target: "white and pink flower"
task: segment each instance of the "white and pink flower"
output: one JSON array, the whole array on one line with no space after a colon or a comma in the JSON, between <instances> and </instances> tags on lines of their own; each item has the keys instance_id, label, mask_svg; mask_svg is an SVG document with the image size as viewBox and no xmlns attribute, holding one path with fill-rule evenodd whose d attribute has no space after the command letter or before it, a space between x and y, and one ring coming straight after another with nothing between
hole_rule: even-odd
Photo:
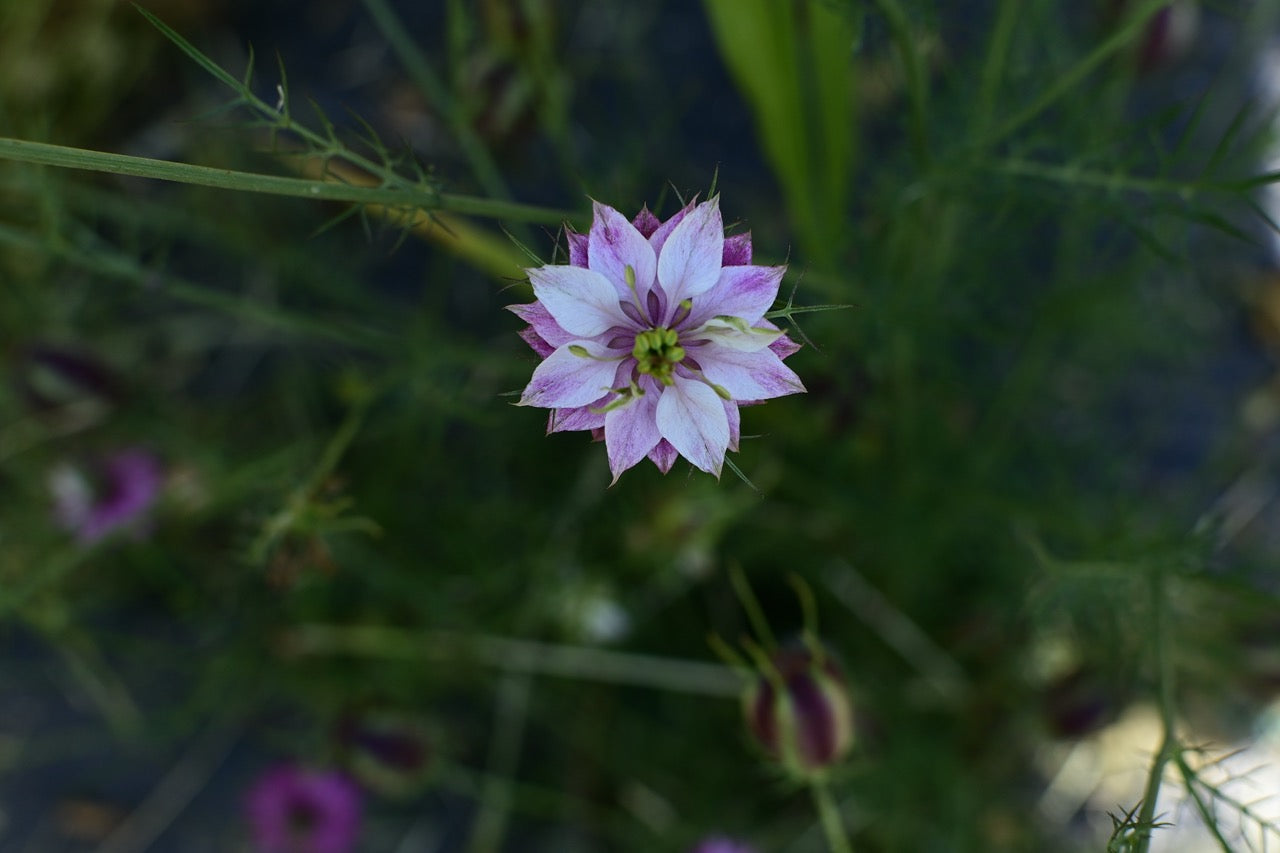
<instances>
[{"instance_id":1,"label":"white and pink flower","mask_svg":"<svg viewBox=\"0 0 1280 853\"><path fill-rule=\"evenodd\" d=\"M752 266L750 233L726 237L717 198L699 204L691 203L663 223L645 208L632 223L611 207L595 202L592 227L586 236L568 230L570 265L547 265L528 270L537 302L509 307L530 325L520 334L543 359L524 391L519 404L553 409L547 432L589 430L605 440L613 481L647 455L665 474L680 454L699 469L719 476L726 451L739 449L739 406L805 390L799 378L782 361L800 348L763 316L775 301L785 266Z\"/></svg>"}]
</instances>

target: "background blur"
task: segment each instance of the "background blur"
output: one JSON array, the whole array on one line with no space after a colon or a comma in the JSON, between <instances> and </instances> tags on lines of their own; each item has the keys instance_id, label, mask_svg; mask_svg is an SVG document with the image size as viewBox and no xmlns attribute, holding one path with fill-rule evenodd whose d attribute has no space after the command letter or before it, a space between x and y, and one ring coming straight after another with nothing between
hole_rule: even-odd
<instances>
[{"instance_id":1,"label":"background blur","mask_svg":"<svg viewBox=\"0 0 1280 853\"><path fill-rule=\"evenodd\" d=\"M1247 746L1250 760L1203 771L1202 810L1171 779L1153 849L1210 850L1275 836L1276 808L1230 786L1267 762L1279 668L1276 573L1280 306L1267 171L1280 86L1276 3L1003 2L434 0L152 0L142 4L238 78L254 52L254 92L273 104L284 69L292 114L362 150L372 132L447 190L589 215L589 196L631 214L645 204L665 217L716 182L726 220L752 232L757 263L789 263L783 299L853 307L795 315L804 349L789 360L810 391L743 410L742 480L641 464L611 489L604 450L581 432L544 436L545 412L510 405L536 364L505 305L532 299L520 269L564 249L557 227L446 216L423 230L331 205L0 162L0 850L29 851L252 850L240 804L259 773L279 760L345 768L366 786L363 851L683 851L717 831L770 851L825 850L808 795L768 766L741 726L736 682L707 641L750 633L728 572L744 573L780 639L799 636L803 614L787 574L800 575L817 597L818 633L843 663L858 712L858 748L832 780L858 851L1105 850L1115 815L1136 807L1165 711L1194 770ZM241 110L221 109L234 97L127 4L110 0L0 0L0 136L266 173L299 174L309 166ZM129 529L86 544L54 511L70 470L102 493L102 462L123 451L149 454L162 472L158 502ZM361 777L348 733L371 719L386 720L421 750L393 785ZM1192 829L1216 815L1222 843Z\"/></svg>"}]
</instances>

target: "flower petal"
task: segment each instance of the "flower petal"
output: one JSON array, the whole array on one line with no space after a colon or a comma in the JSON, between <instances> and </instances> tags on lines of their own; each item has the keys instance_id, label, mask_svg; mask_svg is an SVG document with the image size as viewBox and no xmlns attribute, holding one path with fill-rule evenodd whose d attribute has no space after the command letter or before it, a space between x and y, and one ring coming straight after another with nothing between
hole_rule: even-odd
<instances>
[{"instance_id":1,"label":"flower petal","mask_svg":"<svg viewBox=\"0 0 1280 853\"><path fill-rule=\"evenodd\" d=\"M610 484L616 483L621 474L647 456L661 439L656 422L656 411L662 391L651 381L642 395L627 405L609 411L605 418L605 429L606 445L613 480Z\"/></svg>"},{"instance_id":2,"label":"flower petal","mask_svg":"<svg viewBox=\"0 0 1280 853\"><path fill-rule=\"evenodd\" d=\"M585 430L593 430L593 440L603 440L603 429L605 425L605 409L607 405L617 399L617 394L610 390L598 399L584 406L554 409L548 419L548 433ZM633 359L621 358L616 361L616 370L609 388L623 387L629 382L635 363ZM598 431L602 434L594 435Z\"/></svg>"},{"instance_id":3,"label":"flower petal","mask_svg":"<svg viewBox=\"0 0 1280 853\"><path fill-rule=\"evenodd\" d=\"M565 225L565 233L569 249L569 264L576 267L588 267L589 247L589 241L587 235L581 234Z\"/></svg>"},{"instance_id":4,"label":"flower petal","mask_svg":"<svg viewBox=\"0 0 1280 853\"><path fill-rule=\"evenodd\" d=\"M651 237L658 229L662 223L657 218L645 205L640 212L631 222L639 232L647 239ZM657 251L657 247L655 247L655 256Z\"/></svg>"},{"instance_id":5,"label":"flower petal","mask_svg":"<svg viewBox=\"0 0 1280 853\"><path fill-rule=\"evenodd\" d=\"M593 206L593 221L589 236L589 268L601 274L617 288L619 301L635 299L626 280L625 267L630 266L634 271L636 292L642 297L652 288L656 270L657 257L649 242L636 227L612 207L594 201Z\"/></svg>"},{"instance_id":6,"label":"flower petal","mask_svg":"<svg viewBox=\"0 0 1280 853\"><path fill-rule=\"evenodd\" d=\"M786 270L784 266L762 266L742 265L722 267L717 283L709 292L693 300L693 309L685 325L689 328L696 328L714 316L730 316L741 319L748 327L760 320L776 299L782 277Z\"/></svg>"},{"instance_id":7,"label":"flower petal","mask_svg":"<svg viewBox=\"0 0 1280 853\"><path fill-rule=\"evenodd\" d=\"M755 352L766 348L781 336L781 330L769 329L763 325L751 326L735 317L715 317L687 335L691 343L702 341L722 348L750 352Z\"/></svg>"},{"instance_id":8,"label":"flower petal","mask_svg":"<svg viewBox=\"0 0 1280 853\"><path fill-rule=\"evenodd\" d=\"M648 237L649 241L655 252L659 256L666 241L677 226L689 212L693 210L696 205L696 199L691 201L685 206L659 225Z\"/></svg>"},{"instance_id":9,"label":"flower petal","mask_svg":"<svg viewBox=\"0 0 1280 853\"><path fill-rule=\"evenodd\" d=\"M752 240L750 232L725 237L722 258L722 266L750 265L752 258Z\"/></svg>"},{"instance_id":10,"label":"flower petal","mask_svg":"<svg viewBox=\"0 0 1280 853\"><path fill-rule=\"evenodd\" d=\"M785 335L783 335L769 345L769 349L783 359L788 357L799 351L803 347Z\"/></svg>"},{"instance_id":11,"label":"flower petal","mask_svg":"<svg viewBox=\"0 0 1280 853\"><path fill-rule=\"evenodd\" d=\"M664 474L668 473L670 469L679 455L675 448L665 439L663 439L649 452L648 457L659 469Z\"/></svg>"},{"instance_id":12,"label":"flower petal","mask_svg":"<svg viewBox=\"0 0 1280 853\"><path fill-rule=\"evenodd\" d=\"M701 381L674 375L674 385L664 388L656 409L656 421L659 432L682 455L698 468L719 477L729 439L729 425L722 401L717 393Z\"/></svg>"},{"instance_id":13,"label":"flower petal","mask_svg":"<svg viewBox=\"0 0 1280 853\"><path fill-rule=\"evenodd\" d=\"M683 299L704 293L714 287L720 276L724 240L722 219L717 197L697 206L682 218L663 245L658 258L657 274L660 285L667 296L669 306L674 306Z\"/></svg>"},{"instance_id":14,"label":"flower petal","mask_svg":"<svg viewBox=\"0 0 1280 853\"><path fill-rule=\"evenodd\" d=\"M559 347L578 337L569 333L558 324L544 305L539 302L507 306L507 309L529 324L532 331L554 349ZM526 336L525 341L532 343Z\"/></svg>"},{"instance_id":15,"label":"flower petal","mask_svg":"<svg viewBox=\"0 0 1280 853\"><path fill-rule=\"evenodd\" d=\"M549 416L548 421L547 433L600 429L604 426L605 416L603 409L616 395L611 391L592 403L579 407L554 409Z\"/></svg>"},{"instance_id":16,"label":"flower petal","mask_svg":"<svg viewBox=\"0 0 1280 853\"><path fill-rule=\"evenodd\" d=\"M615 288L605 277L591 270L571 266L555 265L527 270L535 295L552 317L563 329L577 337L593 337L616 325L631 325L619 307L619 299Z\"/></svg>"},{"instance_id":17,"label":"flower petal","mask_svg":"<svg viewBox=\"0 0 1280 853\"><path fill-rule=\"evenodd\" d=\"M768 399L795 393L803 393L805 389L798 376L789 368L785 366L777 355L767 348L752 352L721 348L717 348L711 352L699 355L699 362L705 377L728 392L733 400L751 401Z\"/></svg>"},{"instance_id":18,"label":"flower petal","mask_svg":"<svg viewBox=\"0 0 1280 853\"><path fill-rule=\"evenodd\" d=\"M518 404L550 408L571 408L589 405L598 399L612 387L620 359L601 344L591 341L580 340L559 348L538 365Z\"/></svg>"},{"instance_id":19,"label":"flower petal","mask_svg":"<svg viewBox=\"0 0 1280 853\"><path fill-rule=\"evenodd\" d=\"M728 449L736 452L739 450L740 434L740 414L738 402L730 400L721 400L725 409L728 422L729 430L729 436Z\"/></svg>"},{"instance_id":20,"label":"flower petal","mask_svg":"<svg viewBox=\"0 0 1280 853\"><path fill-rule=\"evenodd\" d=\"M782 359L785 359L797 352L803 347L784 334L769 344L769 348ZM754 326L761 327L776 331L781 331L777 325L768 320L762 320Z\"/></svg>"},{"instance_id":21,"label":"flower petal","mask_svg":"<svg viewBox=\"0 0 1280 853\"><path fill-rule=\"evenodd\" d=\"M518 332L519 336L542 358L549 356L556 348L547 342L530 326Z\"/></svg>"}]
</instances>

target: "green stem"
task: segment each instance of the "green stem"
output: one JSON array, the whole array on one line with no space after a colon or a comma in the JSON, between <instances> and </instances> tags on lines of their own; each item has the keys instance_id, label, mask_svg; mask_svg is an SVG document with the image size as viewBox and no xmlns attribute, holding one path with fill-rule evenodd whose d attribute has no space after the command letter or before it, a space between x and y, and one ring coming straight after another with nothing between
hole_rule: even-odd
<instances>
[{"instance_id":1,"label":"green stem","mask_svg":"<svg viewBox=\"0 0 1280 853\"><path fill-rule=\"evenodd\" d=\"M1152 614L1152 631L1158 683L1157 691L1162 730L1162 741L1148 774L1137 826L1141 836L1136 853L1148 853L1155 822L1155 810L1165 767L1175 756L1179 748L1175 733L1175 669L1171 647L1172 641L1168 616L1164 573L1158 566L1151 570L1149 582Z\"/></svg>"},{"instance_id":2,"label":"green stem","mask_svg":"<svg viewBox=\"0 0 1280 853\"><path fill-rule=\"evenodd\" d=\"M570 212L506 201L437 192L420 188L365 187L339 183L245 172L6 138L0 138L0 159L36 164L146 178L231 190L322 200L448 211L462 214L555 225L574 216Z\"/></svg>"},{"instance_id":3,"label":"green stem","mask_svg":"<svg viewBox=\"0 0 1280 853\"><path fill-rule=\"evenodd\" d=\"M509 822L516 773L528 715L533 676L508 670L500 686L488 763L488 777L480 795L480 807L468 846L469 853L498 853Z\"/></svg>"},{"instance_id":4,"label":"green stem","mask_svg":"<svg viewBox=\"0 0 1280 853\"><path fill-rule=\"evenodd\" d=\"M994 113L997 96L1007 62L1018 12L1022 5L1022 0L1001 0L982 72L981 83L976 111L976 138L981 139L987 135Z\"/></svg>"},{"instance_id":5,"label":"green stem","mask_svg":"<svg viewBox=\"0 0 1280 853\"><path fill-rule=\"evenodd\" d=\"M1149 20L1167 4L1169 0L1148 0L1110 36L1054 82L1031 104L1007 120L983 141L986 145L993 145L1031 121L1080 84L1110 57L1132 43L1146 26Z\"/></svg>"},{"instance_id":6,"label":"green stem","mask_svg":"<svg viewBox=\"0 0 1280 853\"><path fill-rule=\"evenodd\" d=\"M897 0L876 0L876 4L884 15L906 76L907 93L910 104L910 137L912 153L921 169L927 167L930 161L927 136L928 88L922 61L908 15Z\"/></svg>"},{"instance_id":7,"label":"green stem","mask_svg":"<svg viewBox=\"0 0 1280 853\"><path fill-rule=\"evenodd\" d=\"M759 641L767 651L772 652L777 649L778 645L762 608L750 585L740 567L735 564L730 567L729 576L736 594Z\"/></svg>"},{"instance_id":8,"label":"green stem","mask_svg":"<svg viewBox=\"0 0 1280 853\"><path fill-rule=\"evenodd\" d=\"M1086 187L1112 193L1135 192L1174 194L1185 200L1210 192L1228 193L1251 189L1261 184L1276 182L1280 177L1280 173L1266 174L1238 181L1209 182L1197 181L1178 181L1159 178L1148 178L1115 172L1107 172L1070 165L1056 165L1015 158L1011 158L986 167L990 172L1015 177L1036 179L1071 187Z\"/></svg>"},{"instance_id":9,"label":"green stem","mask_svg":"<svg viewBox=\"0 0 1280 853\"><path fill-rule=\"evenodd\" d=\"M1220 829L1213 809L1197 788L1199 779L1182 754L1177 754L1174 760L1188 794L1192 800L1205 826L1224 853L1232 853L1233 848ZM1242 809L1243 814L1249 814L1247 807Z\"/></svg>"},{"instance_id":10,"label":"green stem","mask_svg":"<svg viewBox=\"0 0 1280 853\"><path fill-rule=\"evenodd\" d=\"M510 200L510 193L486 147L449 92L434 73L392 9L385 0L363 0L366 9L415 84L430 103L447 121L453 135L481 186L488 195Z\"/></svg>"},{"instance_id":11,"label":"green stem","mask_svg":"<svg viewBox=\"0 0 1280 853\"><path fill-rule=\"evenodd\" d=\"M838 807L833 798L828 784L823 780L813 780L810 785L825 837L832 853L852 853L852 846L848 838Z\"/></svg>"},{"instance_id":12,"label":"green stem","mask_svg":"<svg viewBox=\"0 0 1280 853\"><path fill-rule=\"evenodd\" d=\"M95 275L127 281L140 285L159 284L158 291L166 296L223 312L290 333L317 336L352 345L375 347L386 345L390 339L385 332L362 327L336 324L267 306L236 293L224 292L201 286L176 276L146 267L130 255L100 251L78 249L60 240L41 239L19 230L0 225L0 245L7 245L34 252L41 252Z\"/></svg>"},{"instance_id":13,"label":"green stem","mask_svg":"<svg viewBox=\"0 0 1280 853\"><path fill-rule=\"evenodd\" d=\"M462 658L516 672L629 685L713 697L736 697L742 686L736 674L726 666L637 654L479 634L466 634L442 631L424 632L372 626L341 626L314 624L295 628L282 637L282 647L290 654L339 654L415 660L455 660Z\"/></svg>"}]
</instances>

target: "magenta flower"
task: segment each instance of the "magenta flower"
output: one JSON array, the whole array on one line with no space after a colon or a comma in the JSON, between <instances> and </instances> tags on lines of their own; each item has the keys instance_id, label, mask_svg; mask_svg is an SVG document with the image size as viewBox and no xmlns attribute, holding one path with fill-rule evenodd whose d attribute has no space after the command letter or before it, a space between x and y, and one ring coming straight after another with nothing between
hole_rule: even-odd
<instances>
[{"instance_id":1,"label":"magenta flower","mask_svg":"<svg viewBox=\"0 0 1280 853\"><path fill-rule=\"evenodd\" d=\"M754 849L749 846L724 837L715 837L704 840L690 853L755 853Z\"/></svg>"},{"instance_id":2,"label":"magenta flower","mask_svg":"<svg viewBox=\"0 0 1280 853\"><path fill-rule=\"evenodd\" d=\"M632 223L611 207L595 202L592 228L586 236L569 231L570 265L547 265L528 271L537 302L509 308L530 325L520 334L542 358L519 404L552 409L547 432L589 430L605 440L613 481L647 455L665 474L680 454L700 469L719 476L726 451L739 449L739 406L805 390L797 375L781 362L800 348L763 316L775 300L785 267L752 266L750 234L725 237L717 197L701 204L690 204L663 223L645 208Z\"/></svg>"},{"instance_id":3,"label":"magenta flower","mask_svg":"<svg viewBox=\"0 0 1280 853\"><path fill-rule=\"evenodd\" d=\"M146 531L148 513L158 497L162 486L162 471L159 461L149 452L137 448L115 453L82 468L64 464L54 469L49 476L49 486L53 496L55 517L60 525L71 532L84 544L91 544L116 531L128 531L139 537Z\"/></svg>"},{"instance_id":4,"label":"magenta flower","mask_svg":"<svg viewBox=\"0 0 1280 853\"><path fill-rule=\"evenodd\" d=\"M292 765L281 765L263 774L248 792L245 805L255 844L264 853L347 853L354 848L359 833L361 818L361 797L359 789L347 776L338 772L303 769Z\"/></svg>"}]
</instances>

